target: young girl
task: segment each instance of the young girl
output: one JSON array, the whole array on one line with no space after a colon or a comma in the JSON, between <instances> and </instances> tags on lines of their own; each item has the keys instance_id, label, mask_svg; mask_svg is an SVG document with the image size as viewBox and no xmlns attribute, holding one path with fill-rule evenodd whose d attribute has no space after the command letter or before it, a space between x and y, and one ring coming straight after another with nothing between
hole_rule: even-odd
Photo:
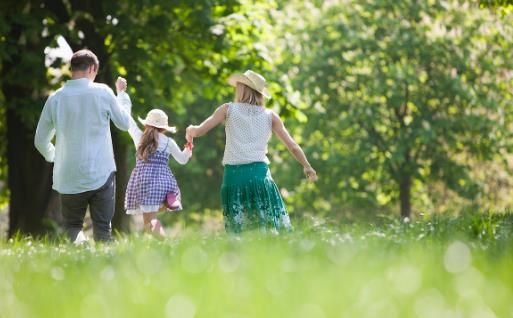
<instances>
[{"instance_id":1,"label":"young girl","mask_svg":"<svg viewBox=\"0 0 513 318\"><path fill-rule=\"evenodd\" d=\"M171 210L181 210L180 191L175 178L168 165L170 154L174 157L177 162L183 165L187 163L192 154L192 145L188 144L182 151L173 139L166 136L165 132L175 132L177 128L168 126L168 117L161 109L154 109L147 113L146 119L138 119L144 126L144 133L139 129L132 117L129 132L136 147L136 165L131 174L127 187L124 203L127 215L142 214L146 231L162 236L166 235L157 217L157 212L166 206ZM170 192L174 202L166 202L166 198ZM125 105L131 102L126 94L123 99Z\"/></svg>"},{"instance_id":2,"label":"young girl","mask_svg":"<svg viewBox=\"0 0 513 318\"><path fill-rule=\"evenodd\" d=\"M279 191L271 176L268 166L269 161L266 155L268 142L273 132L279 137L293 155L304 166L304 172L311 182L317 179L316 173L307 160L301 148L293 139L288 132L279 116L274 112L264 107L264 97L269 98L264 78L259 74L249 70L242 74L234 74L228 79L229 84L236 87L234 103L224 104L217 108L214 113L199 126L189 126L186 131L186 138L188 142L192 142L194 138L205 134L224 120L225 124L226 140L223 162L224 168L224 174L221 192L223 212L226 231L230 233L238 233L246 229L259 228L263 231L269 230L274 233L291 230L291 226L288 214Z\"/></svg>"}]
</instances>

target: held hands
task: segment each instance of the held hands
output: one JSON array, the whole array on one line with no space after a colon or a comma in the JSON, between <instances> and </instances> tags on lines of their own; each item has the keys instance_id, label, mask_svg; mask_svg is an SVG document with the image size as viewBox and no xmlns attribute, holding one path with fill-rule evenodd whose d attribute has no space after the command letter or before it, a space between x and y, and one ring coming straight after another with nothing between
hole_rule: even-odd
<instances>
[{"instance_id":1,"label":"held hands","mask_svg":"<svg viewBox=\"0 0 513 318\"><path fill-rule=\"evenodd\" d=\"M127 85L127 81L125 78L118 76L118 77L115 84L118 95L121 91L122 92L126 91Z\"/></svg>"},{"instance_id":2,"label":"held hands","mask_svg":"<svg viewBox=\"0 0 513 318\"><path fill-rule=\"evenodd\" d=\"M186 129L186 139L188 143L192 145L193 141L193 139L195 136L195 131L196 127L192 125L189 125Z\"/></svg>"},{"instance_id":3,"label":"held hands","mask_svg":"<svg viewBox=\"0 0 513 318\"><path fill-rule=\"evenodd\" d=\"M186 128L186 140L187 142L184 147L186 147L183 149L188 151L191 155L192 157L192 150L194 146L193 143L194 132L193 130L195 129L193 125L191 125Z\"/></svg>"},{"instance_id":4,"label":"held hands","mask_svg":"<svg viewBox=\"0 0 513 318\"><path fill-rule=\"evenodd\" d=\"M310 166L304 168L304 172L307 178L310 182L314 182L318 180L318 178L315 170Z\"/></svg>"},{"instance_id":5,"label":"held hands","mask_svg":"<svg viewBox=\"0 0 513 318\"><path fill-rule=\"evenodd\" d=\"M188 142L184 145L184 150L182 150L190 156L188 157L192 157L192 153L194 145L190 142Z\"/></svg>"}]
</instances>

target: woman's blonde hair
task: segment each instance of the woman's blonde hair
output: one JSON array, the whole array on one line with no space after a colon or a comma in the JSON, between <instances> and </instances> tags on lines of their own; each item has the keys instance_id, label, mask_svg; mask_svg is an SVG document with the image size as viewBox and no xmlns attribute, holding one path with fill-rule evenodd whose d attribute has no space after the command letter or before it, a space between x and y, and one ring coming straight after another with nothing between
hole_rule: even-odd
<instances>
[{"instance_id":1,"label":"woman's blonde hair","mask_svg":"<svg viewBox=\"0 0 513 318\"><path fill-rule=\"evenodd\" d=\"M235 98L235 102L241 103L245 103L253 105L263 106L264 104L264 98L262 94L242 83L238 82L236 86Z\"/></svg>"},{"instance_id":2,"label":"woman's blonde hair","mask_svg":"<svg viewBox=\"0 0 513 318\"><path fill-rule=\"evenodd\" d=\"M137 148L137 159L146 161L150 155L156 152L158 145L159 133L165 130L163 129L146 125L144 131Z\"/></svg>"}]
</instances>

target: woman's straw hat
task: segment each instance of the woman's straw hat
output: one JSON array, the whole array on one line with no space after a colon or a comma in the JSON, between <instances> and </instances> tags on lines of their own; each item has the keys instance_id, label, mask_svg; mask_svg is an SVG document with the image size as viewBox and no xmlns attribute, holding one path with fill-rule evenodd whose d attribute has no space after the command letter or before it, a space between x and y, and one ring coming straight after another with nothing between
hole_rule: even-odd
<instances>
[{"instance_id":1,"label":"woman's straw hat","mask_svg":"<svg viewBox=\"0 0 513 318\"><path fill-rule=\"evenodd\" d=\"M176 131L176 127L169 127L168 124L168 117L165 113L165 112L159 109L154 109L150 111L149 111L146 117L146 119L141 119L139 116L138 120L144 125L146 125L158 128L164 129L170 132L175 133Z\"/></svg>"},{"instance_id":2,"label":"woman's straw hat","mask_svg":"<svg viewBox=\"0 0 513 318\"><path fill-rule=\"evenodd\" d=\"M266 87L266 82L265 78L261 75L257 73L250 70L247 70L244 74L236 73L229 77L228 82L230 85L235 86L239 83L245 84L247 86L262 94L265 98L270 98L270 95Z\"/></svg>"}]
</instances>

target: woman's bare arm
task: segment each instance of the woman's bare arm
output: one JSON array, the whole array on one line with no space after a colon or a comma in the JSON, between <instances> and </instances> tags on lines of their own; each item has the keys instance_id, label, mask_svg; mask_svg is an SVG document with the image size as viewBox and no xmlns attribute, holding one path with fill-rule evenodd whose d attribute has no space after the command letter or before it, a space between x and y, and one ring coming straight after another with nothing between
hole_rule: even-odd
<instances>
[{"instance_id":1,"label":"woman's bare arm","mask_svg":"<svg viewBox=\"0 0 513 318\"><path fill-rule=\"evenodd\" d=\"M213 114L206 119L199 125L195 126L191 124L186 130L186 139L188 142L192 142L193 138L202 136L222 122L225 119L227 110L228 104L223 104L216 109Z\"/></svg>"},{"instance_id":2,"label":"woman's bare arm","mask_svg":"<svg viewBox=\"0 0 513 318\"><path fill-rule=\"evenodd\" d=\"M310 181L317 181L317 176L316 172L312 167L308 161L301 147L297 144L288 131L280 117L274 112L272 114L272 126L273 130L279 138L286 146L291 153L292 153L296 160L302 164L304 168L304 172L307 177Z\"/></svg>"}]
</instances>

